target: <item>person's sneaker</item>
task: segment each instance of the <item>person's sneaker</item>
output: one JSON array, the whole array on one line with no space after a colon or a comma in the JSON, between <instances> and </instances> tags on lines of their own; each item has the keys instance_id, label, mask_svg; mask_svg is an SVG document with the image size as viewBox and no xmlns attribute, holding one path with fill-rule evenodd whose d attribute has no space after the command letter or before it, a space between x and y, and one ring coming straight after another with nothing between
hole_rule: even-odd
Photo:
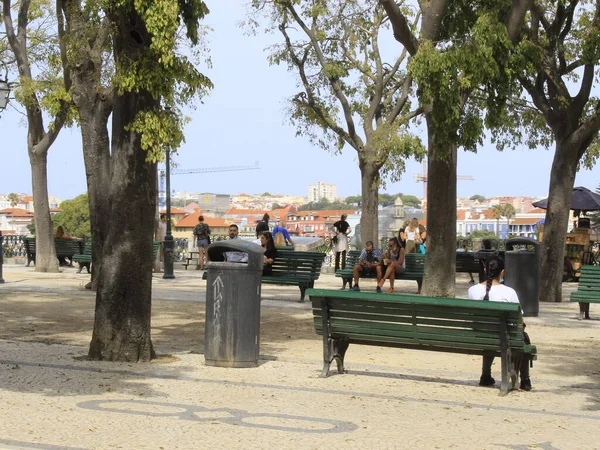
<instances>
[{"instance_id":1,"label":"person's sneaker","mask_svg":"<svg viewBox=\"0 0 600 450\"><path fill-rule=\"evenodd\" d=\"M377 286L376 289L376 293L382 293L381 287L379 286Z\"/></svg>"},{"instance_id":2,"label":"person's sneaker","mask_svg":"<svg viewBox=\"0 0 600 450\"><path fill-rule=\"evenodd\" d=\"M474 279L471 279L469 282L470 285L474 285L475 283Z\"/></svg>"},{"instance_id":3,"label":"person's sneaker","mask_svg":"<svg viewBox=\"0 0 600 450\"><path fill-rule=\"evenodd\" d=\"M522 379L520 385L520 389L526 391L531 391L532 387L530 378L526 378L528 379Z\"/></svg>"},{"instance_id":4,"label":"person's sneaker","mask_svg":"<svg viewBox=\"0 0 600 450\"><path fill-rule=\"evenodd\" d=\"M489 375L483 375L480 377L479 386L493 386L495 383L495 379Z\"/></svg>"},{"instance_id":5,"label":"person's sneaker","mask_svg":"<svg viewBox=\"0 0 600 450\"><path fill-rule=\"evenodd\" d=\"M357 285L354 286L350 289L351 291L360 292L360 287Z\"/></svg>"}]
</instances>

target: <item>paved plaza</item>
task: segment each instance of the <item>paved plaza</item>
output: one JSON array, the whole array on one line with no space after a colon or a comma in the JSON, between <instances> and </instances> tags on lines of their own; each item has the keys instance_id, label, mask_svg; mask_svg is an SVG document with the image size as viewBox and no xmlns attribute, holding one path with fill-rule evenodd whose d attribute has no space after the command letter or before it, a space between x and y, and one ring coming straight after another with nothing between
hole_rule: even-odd
<instances>
[{"instance_id":1,"label":"paved plaza","mask_svg":"<svg viewBox=\"0 0 600 450\"><path fill-rule=\"evenodd\" d=\"M532 392L515 391L501 398L497 388L478 388L481 360L474 356L351 345L346 356L348 373L319 379L322 363L322 339L314 333L310 303L298 304L298 288L264 285L261 313L261 358L259 368L230 369L205 366L203 354L205 282L198 271L176 271L176 280L163 280L158 273L153 278L153 342L160 357L151 363L130 364L87 361L85 357L91 336L95 295L83 288L90 278L68 267L58 274L35 273L32 267L4 265L5 284L0 285L0 449L204 449L265 448L434 449L600 449L600 306L591 305L592 321L577 321L577 303L541 304L539 317L526 318L528 332L538 348L539 359L532 370ZM338 289L341 283L330 274L322 274L315 287ZM466 298L468 276L458 275L457 296ZM404 281L397 283L400 292L416 293L416 282ZM362 281L362 289L375 290L374 281ZM565 298L577 284L564 284ZM494 364L493 375L499 378L499 361Z\"/></svg>"}]
</instances>

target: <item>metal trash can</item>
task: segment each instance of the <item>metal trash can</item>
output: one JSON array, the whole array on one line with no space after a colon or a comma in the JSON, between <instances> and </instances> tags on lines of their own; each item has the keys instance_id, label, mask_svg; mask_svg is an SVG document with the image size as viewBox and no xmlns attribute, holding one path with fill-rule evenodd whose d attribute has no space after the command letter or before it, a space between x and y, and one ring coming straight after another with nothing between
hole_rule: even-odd
<instances>
[{"instance_id":1,"label":"metal trash can","mask_svg":"<svg viewBox=\"0 0 600 450\"><path fill-rule=\"evenodd\" d=\"M259 358L261 279L263 264L263 249L254 243L236 239L215 242L208 246L207 252L209 261L207 269L205 329L204 353L206 365L224 367L257 367ZM232 251L248 253L248 263L225 262L225 253Z\"/></svg>"},{"instance_id":2,"label":"metal trash can","mask_svg":"<svg viewBox=\"0 0 600 450\"><path fill-rule=\"evenodd\" d=\"M506 241L504 285L514 288L519 298L524 317L525 316L538 316L539 310L540 243L534 239L521 237L510 239Z\"/></svg>"}]
</instances>

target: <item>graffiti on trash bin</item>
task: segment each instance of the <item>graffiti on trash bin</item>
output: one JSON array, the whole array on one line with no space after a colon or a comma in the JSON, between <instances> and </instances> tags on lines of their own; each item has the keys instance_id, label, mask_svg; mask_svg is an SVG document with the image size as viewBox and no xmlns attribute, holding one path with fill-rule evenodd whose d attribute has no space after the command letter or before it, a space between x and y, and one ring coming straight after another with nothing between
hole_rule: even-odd
<instances>
[{"instance_id":1,"label":"graffiti on trash bin","mask_svg":"<svg viewBox=\"0 0 600 450\"><path fill-rule=\"evenodd\" d=\"M213 308L213 317L212 321L215 332L215 336L219 336L219 331L221 320L221 310L223 297L222 295L222 291L224 284L221 278L221 274L218 274L216 278L212 284L213 286L213 301L214 299Z\"/></svg>"},{"instance_id":2,"label":"graffiti on trash bin","mask_svg":"<svg viewBox=\"0 0 600 450\"><path fill-rule=\"evenodd\" d=\"M357 425L351 422L321 418L283 414L263 413L254 413L244 410L228 408L208 408L196 405L190 405L139 400L92 400L76 404L80 408L91 410L136 415L142 415L148 417L171 417L183 420L212 423L217 422L233 425L283 431L309 433L339 433L357 430Z\"/></svg>"}]
</instances>

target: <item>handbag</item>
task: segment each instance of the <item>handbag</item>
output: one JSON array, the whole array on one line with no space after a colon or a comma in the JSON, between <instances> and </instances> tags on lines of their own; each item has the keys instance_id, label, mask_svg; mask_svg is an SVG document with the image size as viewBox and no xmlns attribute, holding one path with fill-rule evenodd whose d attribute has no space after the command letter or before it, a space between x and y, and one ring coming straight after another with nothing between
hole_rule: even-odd
<instances>
[{"instance_id":1,"label":"handbag","mask_svg":"<svg viewBox=\"0 0 600 450\"><path fill-rule=\"evenodd\" d=\"M338 242L338 235L336 234L332 239L332 243L335 244L339 243Z\"/></svg>"}]
</instances>

